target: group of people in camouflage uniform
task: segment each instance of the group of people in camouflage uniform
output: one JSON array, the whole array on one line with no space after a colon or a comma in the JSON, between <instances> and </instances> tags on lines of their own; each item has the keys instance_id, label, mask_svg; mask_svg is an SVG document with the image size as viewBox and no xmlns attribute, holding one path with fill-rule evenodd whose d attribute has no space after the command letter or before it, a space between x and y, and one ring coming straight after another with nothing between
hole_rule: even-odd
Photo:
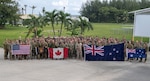
<instances>
[{"instance_id":1,"label":"group of people in camouflage uniform","mask_svg":"<svg viewBox=\"0 0 150 81\"><path fill-rule=\"evenodd\" d=\"M130 49L137 48L144 48L148 53L148 47L147 43L140 41L135 41L137 42L132 41L128 41L125 39L124 38L120 40L117 38L110 37L108 38L104 37L100 38L96 36L96 37L87 36L87 37L80 36L68 37L53 37L47 36L49 37L36 37L31 39L21 40L23 39L11 40L6 39L3 45L4 45L4 59L14 59L14 57L15 56L11 55L11 45L15 44L26 45L30 45L31 47L31 53L30 58L33 59L48 59L49 55L48 54L48 48L63 48L65 47L69 49L68 59L69 58L83 59L84 55L84 51L83 46L85 44L91 44L101 46L110 45L115 44L124 43L125 49L126 50L126 48ZM26 59L27 57L26 55L22 55L20 56L16 56L15 60L16 59ZM125 53L124 53L126 57L126 52L126 51L124 51ZM139 60L142 61L142 59Z\"/></svg>"}]
</instances>

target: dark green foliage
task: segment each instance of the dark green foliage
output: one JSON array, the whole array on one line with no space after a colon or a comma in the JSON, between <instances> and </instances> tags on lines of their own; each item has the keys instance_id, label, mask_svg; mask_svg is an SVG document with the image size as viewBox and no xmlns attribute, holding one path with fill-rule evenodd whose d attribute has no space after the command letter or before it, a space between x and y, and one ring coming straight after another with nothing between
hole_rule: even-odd
<instances>
[{"instance_id":1,"label":"dark green foliage","mask_svg":"<svg viewBox=\"0 0 150 81\"><path fill-rule=\"evenodd\" d=\"M18 3L17 3L13 0L14 1L10 0L0 0L0 27L5 27L5 24L8 22L10 22L10 24L16 24L16 20L19 18L17 14L16 14L18 10Z\"/></svg>"},{"instance_id":2,"label":"dark green foliage","mask_svg":"<svg viewBox=\"0 0 150 81\"><path fill-rule=\"evenodd\" d=\"M61 36L62 32L62 28L66 26L68 26L69 22L71 22L70 14L68 13L63 12L65 11L59 11L58 14L58 20L61 24L60 33L59 31L59 36Z\"/></svg>"},{"instance_id":3,"label":"dark green foliage","mask_svg":"<svg viewBox=\"0 0 150 81\"><path fill-rule=\"evenodd\" d=\"M72 20L72 22L70 26L68 27L68 31L71 31L71 35L83 35L86 29L89 31L89 30L93 30L93 28L92 24L88 21L84 19L80 16L77 18L80 20Z\"/></svg>"},{"instance_id":4,"label":"dark green foliage","mask_svg":"<svg viewBox=\"0 0 150 81\"><path fill-rule=\"evenodd\" d=\"M32 15L30 15L31 19L26 20L27 24L27 28L29 29L27 34L25 38L26 38L31 34L29 33L33 33L35 35L32 37L38 37L36 36L40 37L41 35L42 30L43 32L43 26L47 25L46 24L44 20L43 16L36 17Z\"/></svg>"},{"instance_id":5,"label":"dark green foliage","mask_svg":"<svg viewBox=\"0 0 150 81\"><path fill-rule=\"evenodd\" d=\"M53 12L45 12L45 16L46 14L45 18L46 16L45 21L45 22L49 24L50 22L51 24L53 29L53 33L55 37L55 29L54 24L59 22L57 22L58 15L58 11L56 10L51 11Z\"/></svg>"},{"instance_id":6,"label":"dark green foliage","mask_svg":"<svg viewBox=\"0 0 150 81\"><path fill-rule=\"evenodd\" d=\"M133 21L133 14L128 14L129 11L134 11L134 10L146 8L150 7L150 0L109 0L111 1L105 0L102 1L98 0L89 0L84 4L82 5L81 10L81 15L85 16L89 18L91 22L111 22L120 23L131 22Z\"/></svg>"}]
</instances>

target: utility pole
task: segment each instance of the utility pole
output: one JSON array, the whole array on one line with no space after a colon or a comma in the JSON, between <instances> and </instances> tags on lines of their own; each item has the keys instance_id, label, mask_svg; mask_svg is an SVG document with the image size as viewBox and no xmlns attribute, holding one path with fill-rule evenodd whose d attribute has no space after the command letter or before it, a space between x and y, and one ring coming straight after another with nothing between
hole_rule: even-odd
<instances>
[{"instance_id":1,"label":"utility pole","mask_svg":"<svg viewBox=\"0 0 150 81\"><path fill-rule=\"evenodd\" d=\"M24 8L21 8L22 12L22 15L24 15Z\"/></svg>"}]
</instances>

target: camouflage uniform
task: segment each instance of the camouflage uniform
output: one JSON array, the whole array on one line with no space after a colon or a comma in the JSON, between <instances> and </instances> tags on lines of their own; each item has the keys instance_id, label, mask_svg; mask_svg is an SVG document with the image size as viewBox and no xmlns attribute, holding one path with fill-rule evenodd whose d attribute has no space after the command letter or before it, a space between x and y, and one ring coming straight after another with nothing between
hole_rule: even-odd
<instances>
[{"instance_id":1,"label":"camouflage uniform","mask_svg":"<svg viewBox=\"0 0 150 81\"><path fill-rule=\"evenodd\" d=\"M127 46L128 49L133 49L133 45L130 43L128 43Z\"/></svg>"},{"instance_id":2,"label":"camouflage uniform","mask_svg":"<svg viewBox=\"0 0 150 81\"><path fill-rule=\"evenodd\" d=\"M56 47L54 41L52 40L48 42L48 47L51 48L55 48Z\"/></svg>"},{"instance_id":3,"label":"camouflage uniform","mask_svg":"<svg viewBox=\"0 0 150 81\"><path fill-rule=\"evenodd\" d=\"M36 41L32 40L31 45L31 59L36 58Z\"/></svg>"},{"instance_id":4,"label":"camouflage uniform","mask_svg":"<svg viewBox=\"0 0 150 81\"><path fill-rule=\"evenodd\" d=\"M147 43L144 43L144 48L146 51L146 55L144 63L145 62L147 61L147 55L149 54L147 54L149 50L148 45Z\"/></svg>"},{"instance_id":5,"label":"camouflage uniform","mask_svg":"<svg viewBox=\"0 0 150 81\"><path fill-rule=\"evenodd\" d=\"M35 57L37 60L38 56L39 52L38 53L39 49L38 51L39 42L36 40L34 44L35 53Z\"/></svg>"},{"instance_id":6,"label":"camouflage uniform","mask_svg":"<svg viewBox=\"0 0 150 81\"><path fill-rule=\"evenodd\" d=\"M3 44L4 48L4 59L8 59L8 53L9 55L10 60L11 58L11 46L9 42L8 41L7 39Z\"/></svg>"},{"instance_id":7,"label":"camouflage uniform","mask_svg":"<svg viewBox=\"0 0 150 81\"><path fill-rule=\"evenodd\" d=\"M44 45L43 41L40 41L38 45L38 57L39 59L43 59L44 57Z\"/></svg>"},{"instance_id":8,"label":"camouflage uniform","mask_svg":"<svg viewBox=\"0 0 150 81\"><path fill-rule=\"evenodd\" d=\"M82 54L82 43L80 42L78 43L76 43L76 47L77 53L76 51L77 57L77 59L83 59Z\"/></svg>"},{"instance_id":9,"label":"camouflage uniform","mask_svg":"<svg viewBox=\"0 0 150 81\"><path fill-rule=\"evenodd\" d=\"M132 45L130 41L128 42L126 47L129 49L133 49L133 43ZM132 60L134 59L132 58L129 59L128 57L128 54L126 52L127 60Z\"/></svg>"},{"instance_id":10,"label":"camouflage uniform","mask_svg":"<svg viewBox=\"0 0 150 81\"><path fill-rule=\"evenodd\" d=\"M70 42L68 46L69 48L69 56L68 54L69 58L73 58L74 49L74 45L73 42Z\"/></svg>"},{"instance_id":11,"label":"camouflage uniform","mask_svg":"<svg viewBox=\"0 0 150 81\"><path fill-rule=\"evenodd\" d=\"M76 42L74 40L73 44L73 48L72 46L73 50L72 57L75 58L76 58L77 54L76 56L77 49L76 51Z\"/></svg>"},{"instance_id":12,"label":"camouflage uniform","mask_svg":"<svg viewBox=\"0 0 150 81\"><path fill-rule=\"evenodd\" d=\"M47 59L48 57L48 43L44 41L43 43L44 45L44 58Z\"/></svg>"}]
</instances>

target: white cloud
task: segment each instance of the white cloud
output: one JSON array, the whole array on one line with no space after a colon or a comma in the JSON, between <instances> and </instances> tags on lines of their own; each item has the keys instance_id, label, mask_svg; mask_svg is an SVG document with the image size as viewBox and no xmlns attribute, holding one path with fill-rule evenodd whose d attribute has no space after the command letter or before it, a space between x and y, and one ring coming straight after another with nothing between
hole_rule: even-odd
<instances>
[{"instance_id":1,"label":"white cloud","mask_svg":"<svg viewBox=\"0 0 150 81\"><path fill-rule=\"evenodd\" d=\"M80 8L81 10L81 5L87 1L88 0L68 0L70 1L69 4L69 8L71 8L67 11L72 12L77 12L74 14L79 14Z\"/></svg>"},{"instance_id":2,"label":"white cloud","mask_svg":"<svg viewBox=\"0 0 150 81\"><path fill-rule=\"evenodd\" d=\"M65 7L65 12L69 13L74 15L79 14L79 10L80 10L82 4L86 2L88 0L17 0L15 1L19 1L20 5L20 10L23 6L24 8L24 5L28 5L27 8L27 13L29 13L30 14L32 10L30 7L34 5L35 6L36 6L35 10L34 11L35 14L39 14L39 12L41 12L43 7L45 7L46 11L52 11L53 9L62 10L63 10L63 7Z\"/></svg>"},{"instance_id":3,"label":"white cloud","mask_svg":"<svg viewBox=\"0 0 150 81\"><path fill-rule=\"evenodd\" d=\"M78 11L81 9L79 8L74 8L71 10Z\"/></svg>"},{"instance_id":4,"label":"white cloud","mask_svg":"<svg viewBox=\"0 0 150 81\"><path fill-rule=\"evenodd\" d=\"M72 2L68 5L71 6L76 7L80 7L82 5L80 3L73 1L75 2Z\"/></svg>"},{"instance_id":5,"label":"white cloud","mask_svg":"<svg viewBox=\"0 0 150 81\"><path fill-rule=\"evenodd\" d=\"M60 0L58 1L53 1L52 4L54 6L63 6L61 7L65 6L64 7L67 6L68 6L68 0Z\"/></svg>"}]
</instances>

